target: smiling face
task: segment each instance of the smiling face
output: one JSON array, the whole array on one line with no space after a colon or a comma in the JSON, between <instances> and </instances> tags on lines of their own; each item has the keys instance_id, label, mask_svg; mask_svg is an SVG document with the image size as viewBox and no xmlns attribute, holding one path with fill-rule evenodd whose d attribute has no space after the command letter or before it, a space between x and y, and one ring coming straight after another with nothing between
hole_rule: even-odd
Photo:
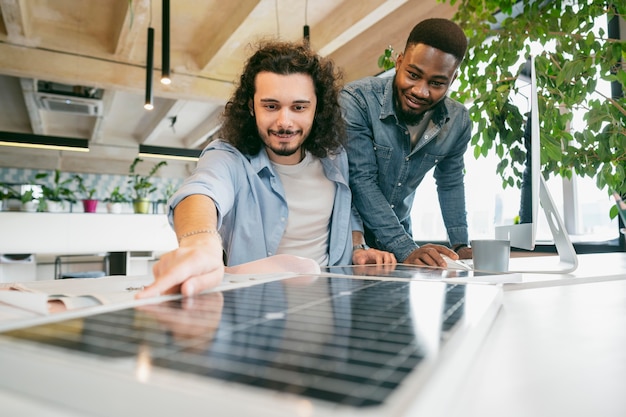
<instances>
[{"instance_id":1,"label":"smiling face","mask_svg":"<svg viewBox=\"0 0 626 417\"><path fill-rule=\"evenodd\" d=\"M317 101L313 81L309 75L303 74L296 74L282 75L270 72L260 72L255 79L255 92L251 106L256 122L259 135L265 145L269 158L274 162L285 165L291 165L299 163L304 158L304 151L302 145L311 131L314 119Z\"/></svg>"},{"instance_id":2,"label":"smiling face","mask_svg":"<svg viewBox=\"0 0 626 417\"><path fill-rule=\"evenodd\" d=\"M409 46L404 53L399 55L396 61L396 73L394 83L394 100L396 111L401 119L410 124L420 119L422 114L444 99L450 86L456 77L456 71L458 67L457 59L452 55L425 44L420 43Z\"/></svg>"}]
</instances>

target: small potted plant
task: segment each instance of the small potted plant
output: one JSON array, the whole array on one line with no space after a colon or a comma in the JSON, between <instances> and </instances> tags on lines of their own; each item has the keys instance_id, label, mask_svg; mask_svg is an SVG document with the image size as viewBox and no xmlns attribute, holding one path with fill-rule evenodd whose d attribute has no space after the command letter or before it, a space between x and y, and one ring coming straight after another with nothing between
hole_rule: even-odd
<instances>
[{"instance_id":1,"label":"small potted plant","mask_svg":"<svg viewBox=\"0 0 626 417\"><path fill-rule=\"evenodd\" d=\"M174 184L170 183L168 183L164 189L162 191L161 197L157 202L157 203L160 208L160 212L167 214L167 203L176 190Z\"/></svg>"},{"instance_id":2,"label":"small potted plant","mask_svg":"<svg viewBox=\"0 0 626 417\"><path fill-rule=\"evenodd\" d=\"M103 199L107 204L107 209L109 213L118 214L122 212L122 205L130 201L124 194L120 192L119 187L120 186L116 186L107 198Z\"/></svg>"},{"instance_id":3,"label":"small potted plant","mask_svg":"<svg viewBox=\"0 0 626 417\"><path fill-rule=\"evenodd\" d=\"M79 195L82 197L82 201L83 207L85 213L95 213L97 209L98 200L93 197L97 189L93 188L88 188L84 183L82 176L78 175L74 175L73 179L77 182Z\"/></svg>"},{"instance_id":4,"label":"small potted plant","mask_svg":"<svg viewBox=\"0 0 626 417\"><path fill-rule=\"evenodd\" d=\"M33 189L31 189L24 192L20 197L21 207L21 211L30 212L35 212L39 209L43 211L43 204L44 202L42 198L39 202L36 200Z\"/></svg>"},{"instance_id":5,"label":"small potted plant","mask_svg":"<svg viewBox=\"0 0 626 417\"><path fill-rule=\"evenodd\" d=\"M47 183L41 184L45 209L50 212L61 212L68 211L67 203L72 204L76 202L75 194L73 189L69 188L69 184L75 180L71 177L61 180L61 175L59 170L55 170L52 181L52 185ZM36 175L36 180L46 179L50 173L45 172Z\"/></svg>"},{"instance_id":6,"label":"small potted plant","mask_svg":"<svg viewBox=\"0 0 626 417\"><path fill-rule=\"evenodd\" d=\"M157 190L151 181L152 177L157 173L162 166L167 165L167 161L161 161L154 165L149 172L148 175L141 175L136 172L137 164L143 162L143 159L137 157L130 166L129 171L129 178L128 183L132 189L133 195L132 199L135 213L140 213L144 214L148 213L150 205L150 201L147 197Z\"/></svg>"},{"instance_id":7,"label":"small potted plant","mask_svg":"<svg viewBox=\"0 0 626 417\"><path fill-rule=\"evenodd\" d=\"M9 210L9 200L20 200L20 194L14 190L9 184L5 183L0 183L0 211L5 210ZM4 205L6 200L6 206Z\"/></svg>"}]
</instances>

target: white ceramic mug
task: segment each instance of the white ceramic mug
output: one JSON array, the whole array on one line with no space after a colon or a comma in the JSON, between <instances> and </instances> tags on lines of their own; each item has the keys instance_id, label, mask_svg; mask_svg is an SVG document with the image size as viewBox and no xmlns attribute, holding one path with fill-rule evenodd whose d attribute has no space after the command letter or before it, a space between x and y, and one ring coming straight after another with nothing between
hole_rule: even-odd
<instances>
[{"instance_id":1,"label":"white ceramic mug","mask_svg":"<svg viewBox=\"0 0 626 417\"><path fill-rule=\"evenodd\" d=\"M490 239L477 239L470 242L471 244L473 260L473 268L478 271L499 272L507 272L509 268L510 248L510 241L506 240Z\"/></svg>"}]
</instances>

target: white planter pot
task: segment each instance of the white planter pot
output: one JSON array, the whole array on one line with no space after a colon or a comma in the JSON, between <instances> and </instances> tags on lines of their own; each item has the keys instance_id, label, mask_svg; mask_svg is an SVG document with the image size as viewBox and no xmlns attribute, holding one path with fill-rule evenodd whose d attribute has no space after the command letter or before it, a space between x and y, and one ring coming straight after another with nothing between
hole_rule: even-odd
<instances>
[{"instance_id":1,"label":"white planter pot","mask_svg":"<svg viewBox=\"0 0 626 417\"><path fill-rule=\"evenodd\" d=\"M122 203L107 203L107 209L109 213L116 214L120 214L122 211Z\"/></svg>"},{"instance_id":2,"label":"white planter pot","mask_svg":"<svg viewBox=\"0 0 626 417\"><path fill-rule=\"evenodd\" d=\"M54 201L48 200L46 201L47 207L47 211L50 212L55 213L66 212L67 210L67 202L61 201Z\"/></svg>"},{"instance_id":3,"label":"white planter pot","mask_svg":"<svg viewBox=\"0 0 626 417\"><path fill-rule=\"evenodd\" d=\"M21 203L21 211L28 212L36 212L37 210L38 202L36 201L29 201L31 202Z\"/></svg>"}]
</instances>

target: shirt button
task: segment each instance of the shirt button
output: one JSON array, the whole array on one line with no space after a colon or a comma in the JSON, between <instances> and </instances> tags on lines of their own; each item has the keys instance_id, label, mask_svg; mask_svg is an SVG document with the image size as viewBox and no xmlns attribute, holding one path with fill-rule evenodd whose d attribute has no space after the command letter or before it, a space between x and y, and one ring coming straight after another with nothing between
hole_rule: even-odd
<instances>
[{"instance_id":1,"label":"shirt button","mask_svg":"<svg viewBox=\"0 0 626 417\"><path fill-rule=\"evenodd\" d=\"M434 162L437 163L440 161L437 159L436 158Z\"/></svg>"},{"instance_id":2,"label":"shirt button","mask_svg":"<svg viewBox=\"0 0 626 417\"><path fill-rule=\"evenodd\" d=\"M429 137L429 135L425 135L424 138L424 139L428 139Z\"/></svg>"},{"instance_id":3,"label":"shirt button","mask_svg":"<svg viewBox=\"0 0 626 417\"><path fill-rule=\"evenodd\" d=\"M409 157L405 157L405 161L409 161Z\"/></svg>"},{"instance_id":4,"label":"shirt button","mask_svg":"<svg viewBox=\"0 0 626 417\"><path fill-rule=\"evenodd\" d=\"M280 220L282 221L280 222L282 222L286 221L285 220L284 216L283 218L282 216Z\"/></svg>"},{"instance_id":5,"label":"shirt button","mask_svg":"<svg viewBox=\"0 0 626 417\"><path fill-rule=\"evenodd\" d=\"M403 184L400 182L396 185L400 186Z\"/></svg>"},{"instance_id":6,"label":"shirt button","mask_svg":"<svg viewBox=\"0 0 626 417\"><path fill-rule=\"evenodd\" d=\"M375 146L372 148L375 150L377 150L377 147Z\"/></svg>"},{"instance_id":7,"label":"shirt button","mask_svg":"<svg viewBox=\"0 0 626 417\"><path fill-rule=\"evenodd\" d=\"M393 209L394 207L395 209L395 205L392 204L390 207Z\"/></svg>"},{"instance_id":8,"label":"shirt button","mask_svg":"<svg viewBox=\"0 0 626 417\"><path fill-rule=\"evenodd\" d=\"M267 256L272 256L272 253L270 252L266 253L269 255Z\"/></svg>"}]
</instances>

